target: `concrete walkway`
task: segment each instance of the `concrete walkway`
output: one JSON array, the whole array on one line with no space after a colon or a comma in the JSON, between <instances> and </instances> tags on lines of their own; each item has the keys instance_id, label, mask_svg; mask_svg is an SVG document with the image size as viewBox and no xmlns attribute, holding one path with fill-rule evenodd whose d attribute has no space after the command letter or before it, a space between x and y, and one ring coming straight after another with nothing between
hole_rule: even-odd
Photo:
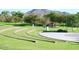
<instances>
[{"instance_id":1,"label":"concrete walkway","mask_svg":"<svg viewBox=\"0 0 79 59\"><path fill-rule=\"evenodd\" d=\"M49 33L51 32L45 32L43 33L38 33L41 35L46 37L55 39L62 40L70 41L79 42L79 33L59 33L55 32L57 33L53 32Z\"/></svg>"}]
</instances>

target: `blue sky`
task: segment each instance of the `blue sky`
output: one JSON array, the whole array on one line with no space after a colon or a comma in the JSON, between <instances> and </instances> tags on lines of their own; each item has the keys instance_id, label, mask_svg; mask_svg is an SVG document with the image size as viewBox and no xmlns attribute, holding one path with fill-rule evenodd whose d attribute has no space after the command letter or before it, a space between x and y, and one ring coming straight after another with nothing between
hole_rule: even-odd
<instances>
[{"instance_id":1,"label":"blue sky","mask_svg":"<svg viewBox=\"0 0 79 59\"><path fill-rule=\"evenodd\" d=\"M51 10L56 11L67 12L73 14L77 13L78 11L79 13L79 9L48 9ZM0 14L3 10L7 10L11 12L12 11L20 11L25 13L26 12L31 10L33 9L0 9Z\"/></svg>"}]
</instances>

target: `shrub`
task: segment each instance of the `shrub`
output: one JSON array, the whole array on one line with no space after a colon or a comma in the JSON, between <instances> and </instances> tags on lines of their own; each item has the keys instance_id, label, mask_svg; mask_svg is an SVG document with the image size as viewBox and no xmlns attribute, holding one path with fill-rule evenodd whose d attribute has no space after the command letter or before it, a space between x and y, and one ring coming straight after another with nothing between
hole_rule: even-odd
<instances>
[{"instance_id":1,"label":"shrub","mask_svg":"<svg viewBox=\"0 0 79 59\"><path fill-rule=\"evenodd\" d=\"M59 29L59 30L56 31L58 32L69 32L66 30Z\"/></svg>"},{"instance_id":2,"label":"shrub","mask_svg":"<svg viewBox=\"0 0 79 59\"><path fill-rule=\"evenodd\" d=\"M44 30L43 32L69 32L66 30L59 29L56 31L48 31Z\"/></svg>"}]
</instances>

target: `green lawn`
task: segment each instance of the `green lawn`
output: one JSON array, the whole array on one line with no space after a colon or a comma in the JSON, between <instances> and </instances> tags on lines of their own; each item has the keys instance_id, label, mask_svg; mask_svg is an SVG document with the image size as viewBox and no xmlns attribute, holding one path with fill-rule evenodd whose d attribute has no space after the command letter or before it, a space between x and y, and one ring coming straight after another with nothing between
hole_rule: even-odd
<instances>
[{"instance_id":1,"label":"green lawn","mask_svg":"<svg viewBox=\"0 0 79 59\"><path fill-rule=\"evenodd\" d=\"M28 25L29 26L11 26L14 24L10 24L10 26L8 23L8 25L4 23L5 24L1 23L0 24L1 24L0 29L0 49L5 50L75 50L73 49L78 50L79 48L79 44L74 42L68 42L60 41L53 39L43 37L39 35L39 32L41 32L45 29L44 28L40 26L41 27L37 26L35 28L31 28L33 27ZM57 30L58 28L61 29L66 29L70 32L72 32L72 28L68 27L67 28L65 27L58 27L56 28L50 28L50 30ZM73 28L73 32L78 32L79 30L79 28ZM55 43L52 42L56 41L55 42ZM6 29L8 30L5 30ZM3 30L5 31L2 31Z\"/></svg>"}]
</instances>

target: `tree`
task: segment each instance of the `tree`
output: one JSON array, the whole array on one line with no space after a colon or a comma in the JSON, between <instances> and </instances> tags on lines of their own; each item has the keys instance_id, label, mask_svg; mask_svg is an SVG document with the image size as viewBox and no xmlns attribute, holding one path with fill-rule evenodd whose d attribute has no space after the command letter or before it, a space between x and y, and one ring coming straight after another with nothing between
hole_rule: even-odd
<instances>
[{"instance_id":1,"label":"tree","mask_svg":"<svg viewBox=\"0 0 79 59\"><path fill-rule=\"evenodd\" d=\"M21 12L19 11L15 12L17 11L13 11L11 12L12 16L16 16L22 18L24 14Z\"/></svg>"},{"instance_id":2,"label":"tree","mask_svg":"<svg viewBox=\"0 0 79 59\"><path fill-rule=\"evenodd\" d=\"M19 11L15 12L17 11L13 11L11 12L12 16L12 22L22 22L23 20L22 19L24 14L21 12Z\"/></svg>"},{"instance_id":3,"label":"tree","mask_svg":"<svg viewBox=\"0 0 79 59\"><path fill-rule=\"evenodd\" d=\"M52 12L44 16L47 20L46 19L47 23L47 24L51 24L52 22L53 26L57 23L61 22L60 15Z\"/></svg>"},{"instance_id":4,"label":"tree","mask_svg":"<svg viewBox=\"0 0 79 59\"><path fill-rule=\"evenodd\" d=\"M65 21L66 25L69 26L73 27L75 24L75 17L72 13L72 15L67 15Z\"/></svg>"},{"instance_id":5,"label":"tree","mask_svg":"<svg viewBox=\"0 0 79 59\"><path fill-rule=\"evenodd\" d=\"M33 14L32 15L24 16L23 18L24 22L32 24L33 28L35 28L33 27L37 24L36 21L38 20L38 16Z\"/></svg>"},{"instance_id":6,"label":"tree","mask_svg":"<svg viewBox=\"0 0 79 59\"><path fill-rule=\"evenodd\" d=\"M78 27L79 27L79 11L76 15L75 13L75 26Z\"/></svg>"},{"instance_id":7,"label":"tree","mask_svg":"<svg viewBox=\"0 0 79 59\"><path fill-rule=\"evenodd\" d=\"M10 14L9 11L2 11L1 13L1 17L2 21L6 22L10 22L11 20Z\"/></svg>"},{"instance_id":8,"label":"tree","mask_svg":"<svg viewBox=\"0 0 79 59\"><path fill-rule=\"evenodd\" d=\"M34 14L28 16L24 16L23 20L24 18L24 22L28 23L35 24L35 22L37 19L37 15L32 15Z\"/></svg>"}]
</instances>

